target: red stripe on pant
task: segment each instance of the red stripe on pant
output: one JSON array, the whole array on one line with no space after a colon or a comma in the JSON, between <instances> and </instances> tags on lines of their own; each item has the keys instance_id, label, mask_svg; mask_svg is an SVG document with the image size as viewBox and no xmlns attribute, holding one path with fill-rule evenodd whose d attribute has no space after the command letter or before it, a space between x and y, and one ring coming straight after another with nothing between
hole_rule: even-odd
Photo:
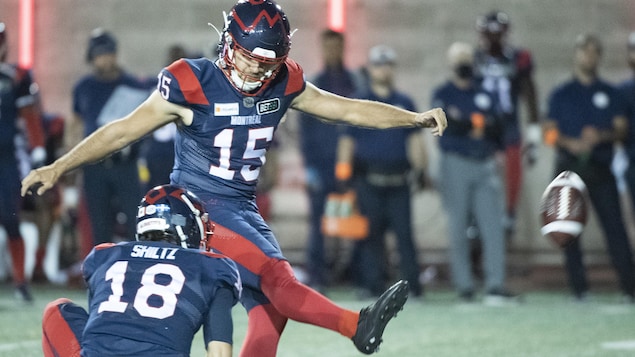
<instances>
[{"instance_id":1,"label":"red stripe on pant","mask_svg":"<svg viewBox=\"0 0 635 357\"><path fill-rule=\"evenodd\" d=\"M44 353L44 357L79 357L81 350L79 341L62 315L60 311L59 306L66 303L73 303L70 299L60 298L50 303L44 309L42 325L43 330L42 343L42 348Z\"/></svg>"},{"instance_id":2,"label":"red stripe on pant","mask_svg":"<svg viewBox=\"0 0 635 357\"><path fill-rule=\"evenodd\" d=\"M268 257L257 245L233 231L221 225L216 224L211 246L252 272L260 276L261 280L261 289L279 313L296 321L307 323L329 329L350 338L355 333L359 316L358 312L343 309L336 305L327 298L297 280L289 263L285 260Z\"/></svg>"},{"instance_id":3,"label":"red stripe on pant","mask_svg":"<svg viewBox=\"0 0 635 357\"><path fill-rule=\"evenodd\" d=\"M518 202L520 194L522 181L522 161L520 145L515 145L513 146L508 146L505 151L506 160L505 158L506 194L506 201L507 213L514 215Z\"/></svg>"}]
</instances>

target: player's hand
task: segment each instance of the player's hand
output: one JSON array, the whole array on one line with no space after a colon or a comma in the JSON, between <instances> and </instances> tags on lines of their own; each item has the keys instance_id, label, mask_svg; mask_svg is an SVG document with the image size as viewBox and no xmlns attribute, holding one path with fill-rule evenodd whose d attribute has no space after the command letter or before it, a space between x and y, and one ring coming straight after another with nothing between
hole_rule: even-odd
<instances>
[{"instance_id":1,"label":"player's hand","mask_svg":"<svg viewBox=\"0 0 635 357\"><path fill-rule=\"evenodd\" d=\"M22 180L21 195L31 194L35 193L41 195L53 186L57 181L61 174L51 165L48 165L32 171Z\"/></svg>"},{"instance_id":2,"label":"player's hand","mask_svg":"<svg viewBox=\"0 0 635 357\"><path fill-rule=\"evenodd\" d=\"M440 108L435 108L418 114L415 119L417 126L422 127L428 128L432 128L432 134L436 136L442 136L444 131L448 125L446 116L444 111Z\"/></svg>"}]
</instances>

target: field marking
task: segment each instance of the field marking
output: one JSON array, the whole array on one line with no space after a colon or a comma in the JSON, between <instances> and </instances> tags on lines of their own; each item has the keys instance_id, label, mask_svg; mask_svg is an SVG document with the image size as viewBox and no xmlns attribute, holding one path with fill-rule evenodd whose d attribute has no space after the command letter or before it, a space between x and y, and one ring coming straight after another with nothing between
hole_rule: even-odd
<instances>
[{"instance_id":1,"label":"field marking","mask_svg":"<svg viewBox=\"0 0 635 357\"><path fill-rule=\"evenodd\" d=\"M41 344L41 340L26 340L28 341L24 341L13 343L0 343L0 351L9 351L17 349L23 347L30 347L35 346Z\"/></svg>"},{"instance_id":2,"label":"field marking","mask_svg":"<svg viewBox=\"0 0 635 357\"><path fill-rule=\"evenodd\" d=\"M599 310L604 313L608 315L620 315L630 313L635 311L631 306L623 304L616 304L612 305L607 304L599 306Z\"/></svg>"},{"instance_id":3,"label":"field marking","mask_svg":"<svg viewBox=\"0 0 635 357\"><path fill-rule=\"evenodd\" d=\"M602 343L601 346L603 349L616 350L635 350L635 340L624 340L626 341L622 341L606 342Z\"/></svg>"}]
</instances>

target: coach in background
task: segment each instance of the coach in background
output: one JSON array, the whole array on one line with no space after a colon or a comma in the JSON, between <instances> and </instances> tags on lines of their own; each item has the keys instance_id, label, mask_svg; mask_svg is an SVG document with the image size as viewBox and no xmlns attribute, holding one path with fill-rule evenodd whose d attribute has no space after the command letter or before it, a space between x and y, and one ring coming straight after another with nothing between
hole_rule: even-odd
<instances>
[{"instance_id":1,"label":"coach in background","mask_svg":"<svg viewBox=\"0 0 635 357\"><path fill-rule=\"evenodd\" d=\"M73 114L65 140L68 148L75 146L82 139L108 123L129 113L149 96L151 90L157 82L146 83L134 77L123 70L118 62L117 55L117 42L113 34L99 28L92 31L88 43L86 58L92 69L92 73L84 75L73 88ZM134 144L98 162L82 168L83 176L83 188L90 219L93 244L97 244L114 241L115 227L118 223L126 227L126 233L117 234L124 239L134 233L134 219L136 212L137 198L142 194L137 165L138 155L140 144Z\"/></svg>"},{"instance_id":2,"label":"coach in background","mask_svg":"<svg viewBox=\"0 0 635 357\"><path fill-rule=\"evenodd\" d=\"M336 154L339 137L344 130L344 126L325 123L313 116L306 114L302 114L299 121L300 135L300 146L306 174L306 189L310 203L309 234L306 251L309 280L308 284L315 289L321 291L333 281L329 278L332 272L327 263L327 257L325 237L321 231L321 219L324 212L327 195L336 190L335 170ZM358 81L352 71L345 67L344 61L345 39L344 34L327 28L321 34L322 59L324 68L310 80L320 88L345 97L351 97L355 93Z\"/></svg>"},{"instance_id":3,"label":"coach in background","mask_svg":"<svg viewBox=\"0 0 635 357\"><path fill-rule=\"evenodd\" d=\"M624 144L629 163L628 167L625 173L625 179L628 186L631 197L631 203L635 206L635 32L630 32L627 42L627 63L632 72L631 77L620 84L619 88L628 104L629 135Z\"/></svg>"},{"instance_id":4,"label":"coach in background","mask_svg":"<svg viewBox=\"0 0 635 357\"><path fill-rule=\"evenodd\" d=\"M416 178L418 188L423 188L424 170L428 164L422 130L415 128L393 128L385 130L378 130L349 126L338 142L337 165L352 167L352 179L361 213L367 217L370 223L369 236L357 243L355 256L358 267L356 271L360 276L362 297L371 296L380 296L386 285L387 270L385 236L388 230L394 232L398 249L400 278L408 281L412 295L417 297L423 295L422 287L418 280L419 268L416 245L413 238L412 223L410 177ZM377 45L369 50L367 70L368 86L359 93L359 98L386 103L408 110L415 111L415 106L411 98L394 88L394 80L397 55L393 48L383 45ZM346 180L336 172L338 180Z\"/></svg>"},{"instance_id":5,"label":"coach in background","mask_svg":"<svg viewBox=\"0 0 635 357\"><path fill-rule=\"evenodd\" d=\"M616 180L611 170L614 143L625 139L628 129L626 113L626 104L622 96L616 89L598 76L598 68L602 52L602 45L599 38L591 34L581 34L576 38L573 62L573 78L556 87L549 96L548 119L544 124L545 142L555 146L557 151L554 176L565 170L575 171L586 184L590 198L604 233L611 261L617 273L625 301L631 303L635 302L635 272L633 268L633 257L622 214ZM589 288L579 240L576 240L564 249L567 270L570 284L577 301L585 301Z\"/></svg>"},{"instance_id":6,"label":"coach in background","mask_svg":"<svg viewBox=\"0 0 635 357\"><path fill-rule=\"evenodd\" d=\"M12 276L16 291L16 296L21 302L32 303L33 299L30 290L24 267L25 251L24 241L20 230L22 198L19 193L20 178L21 174L17 157L20 149L16 143L20 134L20 121L24 125L30 153L31 164L35 169L43 164L46 157L45 142L45 137L42 125L41 113L37 104L37 85L33 82L31 70L6 62L8 51L7 29L4 23L0 21L0 228L4 228L8 237L8 248L12 261Z\"/></svg>"},{"instance_id":7,"label":"coach in background","mask_svg":"<svg viewBox=\"0 0 635 357\"><path fill-rule=\"evenodd\" d=\"M504 195L504 186L496 164L495 155L503 143L503 116L495 97L485 90L473 77L474 50L469 44L457 42L449 46L447 58L452 71L450 79L434 90L432 104L445 109L449 122L448 131L439 141L441 156L441 176L445 178L439 183L442 200L447 214L452 223L449 227L450 241L450 263L453 283L461 301L470 302L474 300L476 290L471 268L470 244L466 231L472 217L481 234L481 243L483 247L483 264L485 295L482 303L488 305L509 305L517 302L519 298L505 288L506 270L506 255L503 220L505 216Z\"/></svg>"}]
</instances>

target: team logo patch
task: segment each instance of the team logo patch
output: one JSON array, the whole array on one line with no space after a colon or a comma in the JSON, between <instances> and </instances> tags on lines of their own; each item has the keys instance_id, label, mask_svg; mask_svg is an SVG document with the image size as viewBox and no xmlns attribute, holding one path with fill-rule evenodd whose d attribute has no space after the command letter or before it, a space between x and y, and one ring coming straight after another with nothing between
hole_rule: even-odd
<instances>
[{"instance_id":1,"label":"team logo patch","mask_svg":"<svg viewBox=\"0 0 635 357\"><path fill-rule=\"evenodd\" d=\"M481 110L486 110L490 109L492 104L490 98L484 93L479 93L475 95L474 100L475 105Z\"/></svg>"},{"instance_id":2,"label":"team logo patch","mask_svg":"<svg viewBox=\"0 0 635 357\"><path fill-rule=\"evenodd\" d=\"M279 98L275 98L273 99L262 101L257 103L257 112L259 115L263 115L268 113L272 113L278 111L280 107L280 100Z\"/></svg>"},{"instance_id":3,"label":"team logo patch","mask_svg":"<svg viewBox=\"0 0 635 357\"><path fill-rule=\"evenodd\" d=\"M610 102L609 96L604 92L598 92L593 95L592 100L593 103L596 108L601 109L605 109L609 106Z\"/></svg>"},{"instance_id":4,"label":"team logo patch","mask_svg":"<svg viewBox=\"0 0 635 357\"><path fill-rule=\"evenodd\" d=\"M247 97L243 98L243 106L247 107L245 108L250 108L254 106L255 102L254 98L252 97Z\"/></svg>"},{"instance_id":5,"label":"team logo patch","mask_svg":"<svg viewBox=\"0 0 635 357\"><path fill-rule=\"evenodd\" d=\"M214 103L214 115L217 116L227 116L238 115L239 113L239 103L235 102L236 103Z\"/></svg>"}]
</instances>

